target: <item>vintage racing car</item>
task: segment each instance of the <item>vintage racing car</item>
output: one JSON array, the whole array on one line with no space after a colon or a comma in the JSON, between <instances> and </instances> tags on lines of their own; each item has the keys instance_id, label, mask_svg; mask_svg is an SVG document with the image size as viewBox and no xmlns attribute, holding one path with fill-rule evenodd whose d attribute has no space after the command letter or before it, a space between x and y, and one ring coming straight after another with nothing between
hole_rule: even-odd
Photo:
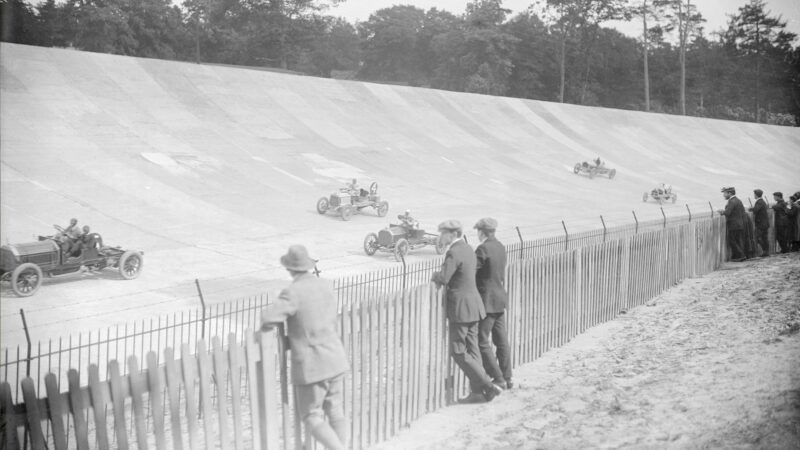
<instances>
[{"instance_id":1,"label":"vintage racing car","mask_svg":"<svg viewBox=\"0 0 800 450\"><path fill-rule=\"evenodd\" d=\"M446 246L442 245L439 240L439 235L428 233L421 229L411 229L402 225L390 224L389 226L381 230L377 233L370 233L365 237L363 246L366 254L370 256L374 255L377 251L393 253L397 261L403 260L410 250L430 245L435 245L436 253L441 255L445 252Z\"/></svg>"},{"instance_id":2,"label":"vintage racing car","mask_svg":"<svg viewBox=\"0 0 800 450\"><path fill-rule=\"evenodd\" d=\"M82 270L101 270L105 268L117 268L124 279L134 279L139 275L143 265L143 252L130 250L126 251L118 247L103 246L102 239L98 233L91 233L89 241L91 245L80 249L73 253L65 254L60 245L58 236L39 236L39 240L35 242L0 246L0 281L9 282L14 293L18 296L24 297L34 295L41 285L44 276L50 277L78 272ZM60 227L54 226L61 232Z\"/></svg>"},{"instance_id":3,"label":"vintage racing car","mask_svg":"<svg viewBox=\"0 0 800 450\"><path fill-rule=\"evenodd\" d=\"M643 193L643 202L647 202L649 197L651 197L655 200L660 204L670 200L672 203L676 203L677 199L677 193L673 193L671 189L667 189L653 188L650 193Z\"/></svg>"},{"instance_id":4,"label":"vintage racing car","mask_svg":"<svg viewBox=\"0 0 800 450\"><path fill-rule=\"evenodd\" d=\"M598 165L585 161L581 163L576 163L573 170L575 174L583 173L588 174L589 178L594 178L595 175L607 175L609 179L613 179L616 173L616 169L610 168L612 169L607 168L603 165L598 166Z\"/></svg>"},{"instance_id":5,"label":"vintage racing car","mask_svg":"<svg viewBox=\"0 0 800 450\"><path fill-rule=\"evenodd\" d=\"M373 182L370 186L369 191L361 189L356 193L347 188L343 188L327 197L323 197L318 200L316 207L319 214L324 214L329 211L333 211L340 216L344 221L349 220L355 212L359 212L363 209L369 207L374 209L379 217L383 217L387 214L389 207L389 202L381 200L378 194L378 186L377 182Z\"/></svg>"}]
</instances>

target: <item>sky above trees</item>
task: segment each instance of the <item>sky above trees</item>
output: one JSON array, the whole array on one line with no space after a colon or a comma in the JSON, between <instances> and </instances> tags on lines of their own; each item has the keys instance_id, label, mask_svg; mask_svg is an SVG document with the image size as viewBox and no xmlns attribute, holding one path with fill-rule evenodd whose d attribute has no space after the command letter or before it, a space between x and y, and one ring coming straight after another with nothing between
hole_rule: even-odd
<instances>
[{"instance_id":1,"label":"sky above trees","mask_svg":"<svg viewBox=\"0 0 800 450\"><path fill-rule=\"evenodd\" d=\"M368 20L370 14L379 9L388 8L397 4L412 5L426 10L433 7L446 10L456 14L463 13L469 0L345 0L341 3L327 12L332 15L344 17L351 22ZM726 27L729 20L729 16L736 13L738 8L746 4L748 0L696 0L697 9L707 21L704 25L707 34ZM787 22L787 31L800 34L800 0L767 0L767 9L771 11L773 16L781 15L783 20ZM512 11L511 16L526 9L534 0L503 0L503 6ZM628 35L639 35L641 27L637 21L626 23L614 23L609 25Z\"/></svg>"}]
</instances>

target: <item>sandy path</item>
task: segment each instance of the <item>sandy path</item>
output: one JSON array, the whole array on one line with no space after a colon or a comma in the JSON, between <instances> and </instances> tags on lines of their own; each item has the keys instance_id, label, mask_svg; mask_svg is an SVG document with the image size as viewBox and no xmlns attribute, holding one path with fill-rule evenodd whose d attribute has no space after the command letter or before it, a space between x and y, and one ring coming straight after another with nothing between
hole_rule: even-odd
<instances>
[{"instance_id":1,"label":"sandy path","mask_svg":"<svg viewBox=\"0 0 800 450\"><path fill-rule=\"evenodd\" d=\"M453 406L427 416L378 448L744 448L787 449L800 447L800 253L738 263L727 263L722 269L703 278L690 279L611 322L593 328L564 347L516 370L515 381L520 385L489 404Z\"/></svg>"}]
</instances>

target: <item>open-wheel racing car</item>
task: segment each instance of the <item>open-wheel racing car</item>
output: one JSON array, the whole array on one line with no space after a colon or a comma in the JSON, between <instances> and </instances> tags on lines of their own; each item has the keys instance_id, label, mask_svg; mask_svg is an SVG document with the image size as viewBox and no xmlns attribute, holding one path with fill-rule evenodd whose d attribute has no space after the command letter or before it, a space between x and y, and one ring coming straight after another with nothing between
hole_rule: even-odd
<instances>
[{"instance_id":1,"label":"open-wheel racing car","mask_svg":"<svg viewBox=\"0 0 800 450\"><path fill-rule=\"evenodd\" d=\"M603 164L599 165L593 164L585 161L581 163L576 163L573 170L575 174L583 173L588 174L589 178L593 178L597 175L607 175L609 179L613 179L616 173L616 169L610 168L606 168Z\"/></svg>"},{"instance_id":2,"label":"open-wheel racing car","mask_svg":"<svg viewBox=\"0 0 800 450\"><path fill-rule=\"evenodd\" d=\"M673 193L671 189L653 188L650 193L643 193L643 202L647 202L650 197L651 197L655 200L660 204L670 200L672 203L676 203L677 199L677 193Z\"/></svg>"},{"instance_id":3,"label":"open-wheel racing car","mask_svg":"<svg viewBox=\"0 0 800 450\"><path fill-rule=\"evenodd\" d=\"M347 188L343 188L327 197L323 197L318 200L316 207L319 214L324 214L329 211L333 211L345 221L349 220L354 213L369 207L375 210L378 217L383 217L387 214L389 207L389 202L381 200L378 194L378 186L377 182L373 182L370 186L369 191L361 189L357 192Z\"/></svg>"},{"instance_id":4,"label":"open-wheel racing car","mask_svg":"<svg viewBox=\"0 0 800 450\"><path fill-rule=\"evenodd\" d=\"M39 240L35 242L0 246L0 281L10 282L12 290L17 296L26 297L35 294L41 285L44 276L50 277L74 273L84 270L98 271L107 268L117 268L123 279L135 279L143 268L143 252L131 250L126 251L118 247L103 246L101 236L95 232L85 236L87 244L69 253L63 253L59 240L64 230L55 225L60 234L53 236L39 236Z\"/></svg>"},{"instance_id":5,"label":"open-wheel racing car","mask_svg":"<svg viewBox=\"0 0 800 450\"><path fill-rule=\"evenodd\" d=\"M394 224L388 226L377 233L370 233L365 237L363 246L366 254L370 256L374 255L377 251L386 252L392 252L397 261L403 260L410 250L430 245L435 246L436 253L440 255L445 252L446 246L441 244L439 235L425 232L425 230L419 229L415 229L400 225Z\"/></svg>"}]
</instances>

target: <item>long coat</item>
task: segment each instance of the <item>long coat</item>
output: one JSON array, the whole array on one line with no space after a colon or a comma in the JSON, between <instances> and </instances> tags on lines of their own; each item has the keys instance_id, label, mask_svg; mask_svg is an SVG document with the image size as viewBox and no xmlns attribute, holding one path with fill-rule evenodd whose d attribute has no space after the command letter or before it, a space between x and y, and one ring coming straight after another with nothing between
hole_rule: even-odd
<instances>
[{"instance_id":1,"label":"long coat","mask_svg":"<svg viewBox=\"0 0 800 450\"><path fill-rule=\"evenodd\" d=\"M499 313L504 312L508 301L508 296L504 286L505 282L506 258L506 251L504 246L495 237L489 237L477 247L476 252L477 267L476 278L476 282L478 290L483 300L485 308L487 313Z\"/></svg>"},{"instance_id":2,"label":"long coat","mask_svg":"<svg viewBox=\"0 0 800 450\"><path fill-rule=\"evenodd\" d=\"M330 281L318 278L309 272L295 278L292 284L281 292L277 300L262 312L262 321L268 323L280 323L286 320L292 366L291 371L292 379L295 384L303 385L322 381L346 372L348 368L348 363L343 345L337 330L337 303L333 293L333 287Z\"/></svg>"},{"instance_id":3,"label":"long coat","mask_svg":"<svg viewBox=\"0 0 800 450\"><path fill-rule=\"evenodd\" d=\"M726 218L727 230L744 230L746 225L745 218L745 210L743 204L737 197L734 196L729 199L723 212Z\"/></svg>"},{"instance_id":4,"label":"long coat","mask_svg":"<svg viewBox=\"0 0 800 450\"><path fill-rule=\"evenodd\" d=\"M763 198L758 198L755 203L752 210L756 229L768 229L770 225L769 220L766 203Z\"/></svg>"},{"instance_id":5,"label":"long coat","mask_svg":"<svg viewBox=\"0 0 800 450\"><path fill-rule=\"evenodd\" d=\"M475 278L477 262L475 254L472 249L467 243L460 239L453 243L446 253L444 261L439 272L434 273L432 279L437 285L446 285L446 314L448 319L454 322L461 323L477 322L486 316L485 308L477 288Z\"/></svg>"}]
</instances>

